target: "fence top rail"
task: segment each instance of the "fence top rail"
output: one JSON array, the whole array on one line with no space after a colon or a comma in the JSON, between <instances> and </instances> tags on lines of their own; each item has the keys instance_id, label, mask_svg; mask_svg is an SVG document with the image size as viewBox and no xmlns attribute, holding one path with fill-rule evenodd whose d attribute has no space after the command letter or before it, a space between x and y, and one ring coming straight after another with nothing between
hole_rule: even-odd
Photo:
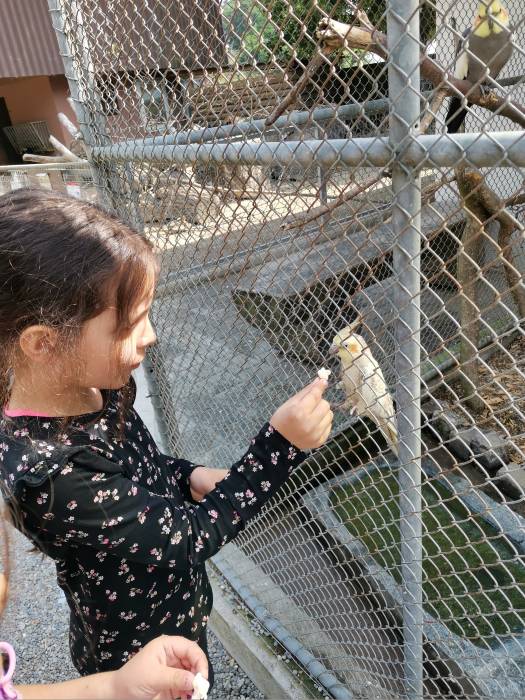
<instances>
[{"instance_id":1,"label":"fence top rail","mask_svg":"<svg viewBox=\"0 0 525 700\"><path fill-rule=\"evenodd\" d=\"M469 133L449 135L444 139L442 134L411 136L406 146L394 150L386 137L270 142L248 141L212 144L167 145L113 144L109 146L97 146L92 149L92 157L97 160L176 162L205 162L210 161L255 163L265 165L289 165L293 163L309 166L316 163L324 167L339 165L349 167L385 167L396 159L413 168L434 167L453 167L462 162L479 167L525 167L525 131L511 132Z\"/></svg>"}]
</instances>

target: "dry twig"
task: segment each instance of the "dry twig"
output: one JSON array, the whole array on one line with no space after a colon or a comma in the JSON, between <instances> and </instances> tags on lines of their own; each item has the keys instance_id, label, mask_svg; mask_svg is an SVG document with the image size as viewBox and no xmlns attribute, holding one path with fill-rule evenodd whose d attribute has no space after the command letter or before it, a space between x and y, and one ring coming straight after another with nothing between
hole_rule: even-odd
<instances>
[{"instance_id":1,"label":"dry twig","mask_svg":"<svg viewBox=\"0 0 525 700\"><path fill-rule=\"evenodd\" d=\"M384 173L370 177L362 183L355 185L348 190L344 190L335 200L314 210L303 218L299 217L290 222L283 224L281 228L287 230L301 226L305 226L328 213L330 213L343 204L348 202L356 196L363 193L375 184L379 183L384 177Z\"/></svg>"}]
</instances>

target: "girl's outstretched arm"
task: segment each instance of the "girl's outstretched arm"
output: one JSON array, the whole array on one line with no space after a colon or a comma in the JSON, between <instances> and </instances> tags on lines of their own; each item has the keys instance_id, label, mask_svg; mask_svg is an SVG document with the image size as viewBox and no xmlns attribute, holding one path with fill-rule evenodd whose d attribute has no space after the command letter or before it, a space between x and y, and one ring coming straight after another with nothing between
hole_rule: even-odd
<instances>
[{"instance_id":1,"label":"girl's outstretched arm","mask_svg":"<svg viewBox=\"0 0 525 700\"><path fill-rule=\"evenodd\" d=\"M251 443L245 455L233 465L225 477L197 504L188 506L172 498L153 493L128 478L123 467L86 446L42 485L26 488L20 498L28 531L53 534L54 546L67 548L72 541L131 560L163 567L185 569L205 561L239 533L249 519L255 516L285 481L295 465L305 458L296 447L305 448L319 446L328 436L332 416L328 403L321 398L327 382L317 380L280 407Z\"/></svg>"},{"instance_id":2,"label":"girl's outstretched arm","mask_svg":"<svg viewBox=\"0 0 525 700\"><path fill-rule=\"evenodd\" d=\"M15 686L16 691L25 700L124 700L160 700L191 696L195 674L200 673L207 678L208 674L208 664L205 654L196 643L179 636L161 636L150 642L119 670L83 677L60 683L41 685Z\"/></svg>"}]
</instances>

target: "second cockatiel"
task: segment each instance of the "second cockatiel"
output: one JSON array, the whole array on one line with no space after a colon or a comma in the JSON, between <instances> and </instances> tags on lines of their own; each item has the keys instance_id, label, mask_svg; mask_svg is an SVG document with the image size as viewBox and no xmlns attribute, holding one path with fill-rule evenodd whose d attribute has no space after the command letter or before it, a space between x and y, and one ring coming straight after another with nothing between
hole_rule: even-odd
<instances>
[{"instance_id":1,"label":"second cockatiel","mask_svg":"<svg viewBox=\"0 0 525 700\"><path fill-rule=\"evenodd\" d=\"M347 397L342 407L359 415L370 418L379 428L391 446L394 453L398 456L398 438L397 427L393 402L379 365L363 337L355 332L352 327L348 326L340 331L334 338L332 342L331 353L337 355L340 362L342 373L341 383Z\"/></svg>"},{"instance_id":2,"label":"second cockatiel","mask_svg":"<svg viewBox=\"0 0 525 700\"><path fill-rule=\"evenodd\" d=\"M472 26L465 31L458 47L454 76L461 80L467 80L474 85L482 85L491 79L496 79L512 55L512 30L509 20L509 13L503 4L498 0L485 0L479 3L476 16ZM450 103L446 119L448 133L457 133L464 121L468 110L463 106L464 102L460 97L452 97Z\"/></svg>"}]
</instances>

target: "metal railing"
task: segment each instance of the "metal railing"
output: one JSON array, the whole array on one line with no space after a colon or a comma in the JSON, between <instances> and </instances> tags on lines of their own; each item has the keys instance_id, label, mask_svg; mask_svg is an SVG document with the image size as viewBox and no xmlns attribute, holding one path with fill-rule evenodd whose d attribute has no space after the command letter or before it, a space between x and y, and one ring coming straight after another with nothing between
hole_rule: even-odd
<instances>
[{"instance_id":1,"label":"metal railing","mask_svg":"<svg viewBox=\"0 0 525 700\"><path fill-rule=\"evenodd\" d=\"M523 83L524 10L516 0L497 2L391 0L387 3L283 0L231 0L189 4L183 0L115 0L109 10L101 0L48 0L96 187L103 201L145 232L157 247L163 268L154 316L159 342L151 357L171 448L185 458L218 467L232 463L273 410L328 362L339 379L352 376L359 386L346 397L359 408L356 415L340 407L329 442L297 469L279 495L215 560L218 567L295 658L303 662L313 682L298 678L306 695L375 698L471 697L496 699L525 697L525 477L523 173L525 162ZM375 360L374 372L359 380L356 356L345 369L327 354L333 339L344 327ZM464 96L465 133L447 131L446 110L452 97ZM384 411L395 402L398 437L394 452L385 438ZM457 48L472 66L464 82L453 77ZM139 79L160 97L153 106L133 86ZM342 387L333 382L327 394L335 406L346 398ZM513 48L497 75L494 59ZM466 47L459 40L466 27L475 27ZM484 59L493 74L474 73ZM147 113L155 109L154 134Z\"/></svg>"}]
</instances>

